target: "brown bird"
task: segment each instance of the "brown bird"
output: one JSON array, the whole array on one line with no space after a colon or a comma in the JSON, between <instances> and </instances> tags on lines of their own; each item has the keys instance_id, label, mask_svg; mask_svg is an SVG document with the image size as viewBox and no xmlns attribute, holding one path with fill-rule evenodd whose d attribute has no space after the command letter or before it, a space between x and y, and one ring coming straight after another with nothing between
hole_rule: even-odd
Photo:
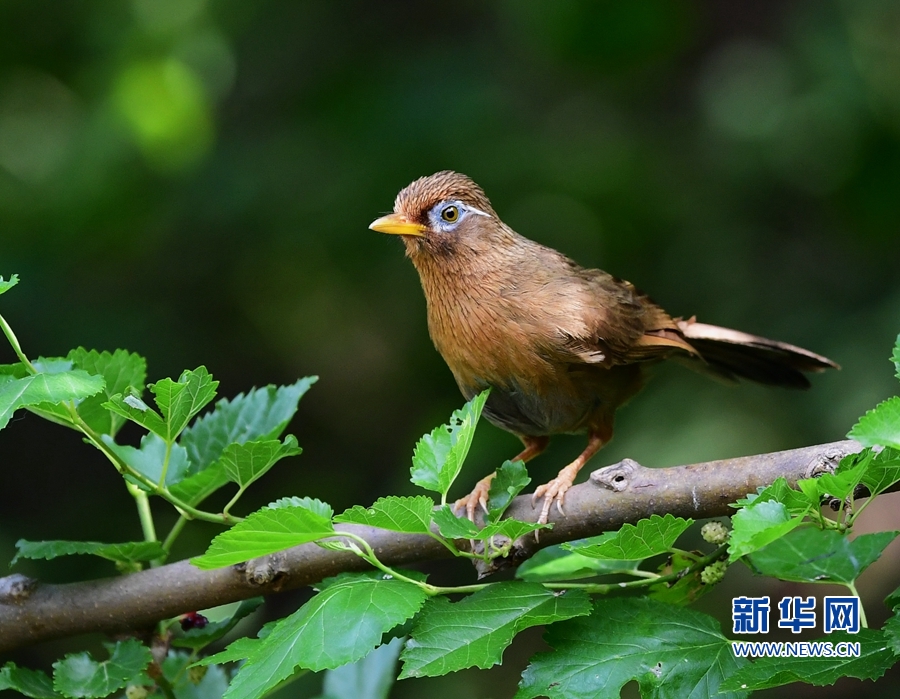
<instances>
[{"instance_id":1,"label":"brown bird","mask_svg":"<svg viewBox=\"0 0 900 699\"><path fill-rule=\"evenodd\" d=\"M585 269L558 252L519 235L500 220L481 188L467 176L447 170L414 181L397 195L393 213L375 220L370 229L402 236L406 252L419 274L426 299L429 332L467 401L486 388L492 389L482 414L493 424L520 437L525 449L515 458L526 462L546 449L552 434L587 433L588 445L556 478L536 489L531 502L544 498L539 520L546 523L553 501L563 515L564 497L583 465L612 438L615 411L642 388L646 365L670 358L681 359L694 368L732 382L739 378L791 388L807 388L810 384L802 372L817 372L837 365L830 360L799 347L689 319L673 318L633 285L598 269ZM477 504L485 509L493 474L479 481L472 493L456 503L473 519Z\"/></svg>"}]
</instances>

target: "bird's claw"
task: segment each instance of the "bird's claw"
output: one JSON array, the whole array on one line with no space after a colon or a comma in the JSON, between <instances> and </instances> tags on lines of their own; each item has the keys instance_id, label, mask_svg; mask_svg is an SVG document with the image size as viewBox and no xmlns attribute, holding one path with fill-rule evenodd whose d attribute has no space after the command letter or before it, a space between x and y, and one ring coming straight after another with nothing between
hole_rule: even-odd
<instances>
[{"instance_id":1,"label":"bird's claw","mask_svg":"<svg viewBox=\"0 0 900 699\"><path fill-rule=\"evenodd\" d=\"M466 496L457 500L454 504L453 509L454 513L461 508L465 507L466 517L475 524L475 513L479 505L486 516L488 512L488 506L487 502L492 476L478 482L472 492Z\"/></svg>"},{"instance_id":2,"label":"bird's claw","mask_svg":"<svg viewBox=\"0 0 900 699\"><path fill-rule=\"evenodd\" d=\"M558 510L561 515L566 516L563 507L566 491L572 486L572 481L564 477L559 476L546 484L538 487L532 496L532 507L535 507L537 502L540 498L544 499L538 521L539 524L546 524L548 521L550 510L555 501Z\"/></svg>"}]
</instances>

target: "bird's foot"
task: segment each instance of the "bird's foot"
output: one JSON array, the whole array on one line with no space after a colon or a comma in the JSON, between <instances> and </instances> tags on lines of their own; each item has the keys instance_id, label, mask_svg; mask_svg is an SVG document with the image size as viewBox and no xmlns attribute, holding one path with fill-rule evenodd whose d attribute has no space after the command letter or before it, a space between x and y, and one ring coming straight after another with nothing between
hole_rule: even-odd
<instances>
[{"instance_id":1,"label":"bird's foot","mask_svg":"<svg viewBox=\"0 0 900 699\"><path fill-rule=\"evenodd\" d=\"M551 507L554 502L560 514L566 516L563 508L566 491L572 487L575 478L581 467L580 463L576 462L564 468L560 471L556 478L537 488L532 496L532 508L540 498L544 499L540 515L537 521L541 524L547 524Z\"/></svg>"},{"instance_id":2,"label":"bird's foot","mask_svg":"<svg viewBox=\"0 0 900 699\"><path fill-rule=\"evenodd\" d=\"M468 519L475 524L475 516L476 508L480 505L484 513L488 513L487 502L491 483L497 473L493 473L478 482L470 494L464 497L459 499L454 503L453 510L455 512L464 507Z\"/></svg>"}]
</instances>

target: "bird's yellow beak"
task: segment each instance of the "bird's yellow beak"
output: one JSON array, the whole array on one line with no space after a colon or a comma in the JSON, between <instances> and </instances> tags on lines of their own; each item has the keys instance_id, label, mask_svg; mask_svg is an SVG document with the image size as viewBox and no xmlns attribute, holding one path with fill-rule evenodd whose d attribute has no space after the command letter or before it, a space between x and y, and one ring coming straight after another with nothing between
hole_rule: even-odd
<instances>
[{"instance_id":1,"label":"bird's yellow beak","mask_svg":"<svg viewBox=\"0 0 900 699\"><path fill-rule=\"evenodd\" d=\"M377 219L370 224L369 228L376 231L389 234L423 237L425 234L426 227L421 224L409 221L405 215L397 213L392 213Z\"/></svg>"}]
</instances>

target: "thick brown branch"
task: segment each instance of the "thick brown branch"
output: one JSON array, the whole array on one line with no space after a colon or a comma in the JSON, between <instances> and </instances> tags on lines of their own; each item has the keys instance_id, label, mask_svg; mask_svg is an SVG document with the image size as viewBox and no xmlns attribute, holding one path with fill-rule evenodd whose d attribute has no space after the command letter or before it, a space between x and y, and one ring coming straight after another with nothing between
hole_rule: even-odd
<instances>
[{"instance_id":1,"label":"thick brown branch","mask_svg":"<svg viewBox=\"0 0 900 699\"><path fill-rule=\"evenodd\" d=\"M110 632L141 628L163 618L268 593L305 586L340 572L364 568L367 564L352 554L334 552L309 543L241 565L210 571L197 570L187 560L120 577L60 585L43 584L16 574L0 579L0 653L38 641L90 632ZM729 514L728 504L783 475L791 483L832 469L841 458L862 448L854 441L845 441L787 451L663 469L645 468L630 459L592 472L589 481L574 487L567 493L565 518L552 510L553 530L543 533L539 544L523 539L515 558L530 555L535 548L598 534L655 513L700 518ZM366 539L384 563L394 565L448 557L450 552L430 537L341 525ZM537 518L529 496L521 496L511 506L509 515L526 521Z\"/></svg>"}]
</instances>

